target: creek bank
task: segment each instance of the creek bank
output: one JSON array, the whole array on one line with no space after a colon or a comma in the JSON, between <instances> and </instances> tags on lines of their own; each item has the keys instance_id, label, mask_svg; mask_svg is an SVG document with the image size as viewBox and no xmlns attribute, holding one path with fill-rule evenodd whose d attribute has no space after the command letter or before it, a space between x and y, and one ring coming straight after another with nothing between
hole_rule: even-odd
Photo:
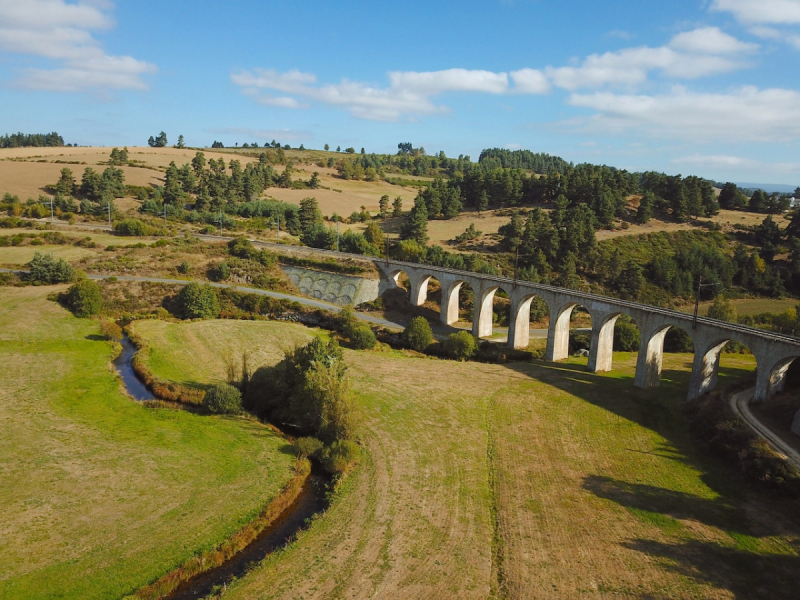
<instances>
[{"instance_id":1,"label":"creek bank","mask_svg":"<svg viewBox=\"0 0 800 600\"><path fill-rule=\"evenodd\" d=\"M307 459L297 459L294 475L258 516L227 538L213 550L191 558L180 567L168 573L153 583L135 592L133 597L143 599L163 599L178 600L204 597L234 578L243 575L254 565L259 563L270 553L286 545L318 514L328 507L327 493L331 477L318 468L313 468ZM113 362L121 377L126 390L135 400L145 402L163 400L158 392L166 385L160 381L153 391L138 377L138 371L135 367L135 357L139 349L125 330L120 341L122 351ZM288 441L292 438L274 427L269 426Z\"/></svg>"}]
</instances>

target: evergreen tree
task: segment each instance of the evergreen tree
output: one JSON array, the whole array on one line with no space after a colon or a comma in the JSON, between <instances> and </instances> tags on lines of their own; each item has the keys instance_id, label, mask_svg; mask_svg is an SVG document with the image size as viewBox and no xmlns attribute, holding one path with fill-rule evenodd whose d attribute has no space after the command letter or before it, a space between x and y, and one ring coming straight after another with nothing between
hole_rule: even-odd
<instances>
[{"instance_id":1,"label":"evergreen tree","mask_svg":"<svg viewBox=\"0 0 800 600\"><path fill-rule=\"evenodd\" d=\"M488 209L489 202L489 198L487 192L483 189L479 194L477 199L476 208L479 214L484 211Z\"/></svg>"},{"instance_id":2,"label":"evergreen tree","mask_svg":"<svg viewBox=\"0 0 800 600\"><path fill-rule=\"evenodd\" d=\"M646 191L643 196L637 209L637 222L641 224L646 224L653 216L655 197L652 191Z\"/></svg>"},{"instance_id":3,"label":"evergreen tree","mask_svg":"<svg viewBox=\"0 0 800 600\"><path fill-rule=\"evenodd\" d=\"M310 231L314 226L323 224L323 218L315 198L310 197L303 199L300 203L299 218L301 231L305 232Z\"/></svg>"},{"instance_id":4,"label":"evergreen tree","mask_svg":"<svg viewBox=\"0 0 800 600\"><path fill-rule=\"evenodd\" d=\"M61 171L60 179L56 185L56 193L63 196L71 196L74 194L75 186L75 180L72 171L68 168L64 167Z\"/></svg>"},{"instance_id":5,"label":"evergreen tree","mask_svg":"<svg viewBox=\"0 0 800 600\"><path fill-rule=\"evenodd\" d=\"M422 246L426 245L428 241L427 229L428 215L426 205L422 196L418 196L413 207L409 213L401 230L401 239L415 241Z\"/></svg>"},{"instance_id":6,"label":"evergreen tree","mask_svg":"<svg viewBox=\"0 0 800 600\"><path fill-rule=\"evenodd\" d=\"M402 208L403 200L401 196L396 196L392 203L392 209L393 207L392 216L394 217L398 217L402 216Z\"/></svg>"},{"instance_id":7,"label":"evergreen tree","mask_svg":"<svg viewBox=\"0 0 800 600\"><path fill-rule=\"evenodd\" d=\"M382 220L386 219L388 215L389 203L389 195L382 195L379 201L379 213Z\"/></svg>"}]
</instances>

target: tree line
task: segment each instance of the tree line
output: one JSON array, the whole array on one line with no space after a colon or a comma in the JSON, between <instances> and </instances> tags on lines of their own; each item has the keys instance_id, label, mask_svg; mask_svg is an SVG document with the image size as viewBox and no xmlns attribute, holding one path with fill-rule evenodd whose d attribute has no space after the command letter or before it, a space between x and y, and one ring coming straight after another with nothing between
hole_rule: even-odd
<instances>
[{"instance_id":1,"label":"tree line","mask_svg":"<svg viewBox=\"0 0 800 600\"><path fill-rule=\"evenodd\" d=\"M26 134L19 132L12 134L7 134L0 136L0 148L33 147L57 147L64 146L64 138L56 132L44 134Z\"/></svg>"}]
</instances>

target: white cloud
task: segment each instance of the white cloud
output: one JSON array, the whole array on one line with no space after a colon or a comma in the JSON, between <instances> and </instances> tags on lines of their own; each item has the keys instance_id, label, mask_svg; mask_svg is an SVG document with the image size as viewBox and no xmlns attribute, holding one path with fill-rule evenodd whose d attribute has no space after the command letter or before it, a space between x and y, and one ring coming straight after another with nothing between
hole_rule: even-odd
<instances>
[{"instance_id":1,"label":"white cloud","mask_svg":"<svg viewBox=\"0 0 800 600\"><path fill-rule=\"evenodd\" d=\"M694 53L711 54L733 54L753 51L759 49L757 44L742 42L732 36L723 32L718 27L705 27L677 34L669 43L670 47L677 50Z\"/></svg>"},{"instance_id":2,"label":"white cloud","mask_svg":"<svg viewBox=\"0 0 800 600\"><path fill-rule=\"evenodd\" d=\"M551 87L550 83L544 73L538 70L527 68L515 71L511 71L510 75L515 85L513 91L518 93L539 94L544 94L549 92Z\"/></svg>"},{"instance_id":3,"label":"white cloud","mask_svg":"<svg viewBox=\"0 0 800 600\"><path fill-rule=\"evenodd\" d=\"M344 79L339 84L316 85L316 75L295 71L280 73L270 69L257 69L236 73L231 76L232 81L243 88L244 93L255 95L260 102L271 105L297 108L303 106L296 98L290 97L277 98L261 95L261 90L274 90L301 96L328 105L342 107L358 118L383 121L395 121L420 115L444 114L449 110L446 106L434 104L432 97L443 93L458 92L502 94L514 91L521 93L545 93L550 87L541 73L532 69L524 69L510 73L516 87L509 88L509 73L454 68L435 72L388 72L389 87L380 87Z\"/></svg>"},{"instance_id":4,"label":"white cloud","mask_svg":"<svg viewBox=\"0 0 800 600\"><path fill-rule=\"evenodd\" d=\"M129 56L111 56L106 54L99 43L91 34L91 30L105 30L114 26L113 19L103 10L111 8L111 4L103 1L81 1L76 4L68 4L63 0L0 0L0 49L15 53L32 55L62 61L62 66L52 69L27 69L15 84L24 88L53 91L79 91L89 89L147 89L143 76L156 71L156 66Z\"/></svg>"},{"instance_id":5,"label":"white cloud","mask_svg":"<svg viewBox=\"0 0 800 600\"><path fill-rule=\"evenodd\" d=\"M739 141L777 142L796 140L800 134L800 92L783 89L759 89L747 86L726 94L716 93L698 93L676 86L670 93L662 95L630 95L605 92L590 94L573 94L568 101L570 105L594 109L598 114L582 120L572 122L573 126L586 131L610 133L621 135L629 132L638 135L645 133L658 137L682 139L704 142L732 140Z\"/></svg>"},{"instance_id":6,"label":"white cloud","mask_svg":"<svg viewBox=\"0 0 800 600\"><path fill-rule=\"evenodd\" d=\"M555 86L571 90L609 86L634 86L646 81L651 71L658 70L670 77L692 79L736 70L746 65L739 55L758 49L757 45L742 42L713 26L680 33L673 37L668 45L654 48L646 46L627 48L618 51L589 55L578 67L546 67L545 73Z\"/></svg>"},{"instance_id":7,"label":"white cloud","mask_svg":"<svg viewBox=\"0 0 800 600\"><path fill-rule=\"evenodd\" d=\"M722 12L731 12L740 22L748 24L800 24L800 0L713 0L710 10Z\"/></svg>"}]
</instances>

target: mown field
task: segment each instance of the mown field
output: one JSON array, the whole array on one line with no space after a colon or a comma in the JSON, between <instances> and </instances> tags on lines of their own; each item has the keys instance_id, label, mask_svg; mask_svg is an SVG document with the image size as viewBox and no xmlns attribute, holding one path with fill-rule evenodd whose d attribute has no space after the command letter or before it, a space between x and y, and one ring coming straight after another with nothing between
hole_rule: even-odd
<instances>
[{"instance_id":1,"label":"mown field","mask_svg":"<svg viewBox=\"0 0 800 600\"><path fill-rule=\"evenodd\" d=\"M8 599L93 598L100 600L122 597L162 575L195 554L215 546L261 510L289 478L294 460L286 442L255 420L194 415L183 411L145 409L123 394L119 380L109 367L111 345L99 336L99 322L76 318L46 297L63 287L0 288L0 406L0 598Z\"/></svg>"},{"instance_id":2,"label":"mown field","mask_svg":"<svg viewBox=\"0 0 800 600\"><path fill-rule=\"evenodd\" d=\"M365 458L338 491L329 510L295 541L228 588L224 598L563 598L586 597L669 598L793 598L798 584L800 518L793 506L744 488L733 471L701 455L689 437L680 410L688 384L689 355L666 355L662 387L645 392L631 387L636 354L615 354L615 371L596 375L585 372L585 359L556 364L543 363L495 365L416 358L397 352L345 352L361 415ZM158 375L201 383L223 376L216 362L187 360L187 343L204 357L219 348L248 347L266 364L278 360L282 348L273 345L290 327L307 336L307 330L295 325L218 321L172 324L144 320L136 324L137 331L160 347L152 366ZM752 358L743 354L722 356L721 386L751 372Z\"/></svg>"}]
</instances>

